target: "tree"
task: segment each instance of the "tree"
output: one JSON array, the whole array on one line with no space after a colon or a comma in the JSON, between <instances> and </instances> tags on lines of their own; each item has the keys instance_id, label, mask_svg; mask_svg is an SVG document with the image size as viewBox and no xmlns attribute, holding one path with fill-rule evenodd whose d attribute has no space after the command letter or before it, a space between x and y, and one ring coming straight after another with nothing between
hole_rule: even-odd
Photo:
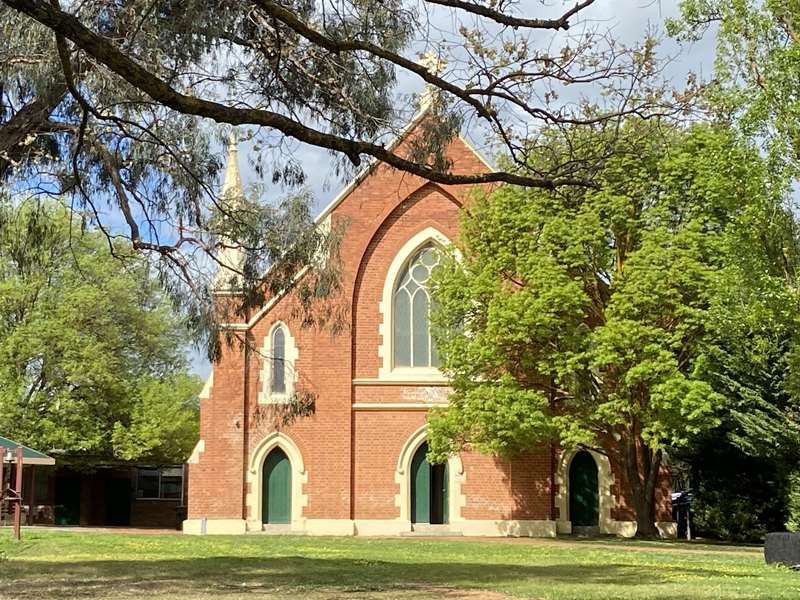
<instances>
[{"instance_id":1,"label":"tree","mask_svg":"<svg viewBox=\"0 0 800 600\"><path fill-rule=\"evenodd\" d=\"M465 447L508 455L552 441L564 448L587 447L606 454L621 467L630 487L639 536L655 535L654 494L666 451L684 446L717 423L726 397L711 384L708 368L717 338L710 315L724 271L725 231L747 206L764 197L765 167L756 150L725 129L699 125L685 131L646 121L628 121L618 139L622 149L606 161L594 189L576 187L554 191L505 186L468 206L458 247L460 257L451 257L434 277L438 306L432 317L443 366L454 387L448 407L430 416L430 456L436 461Z\"/></svg>"},{"instance_id":2,"label":"tree","mask_svg":"<svg viewBox=\"0 0 800 600\"><path fill-rule=\"evenodd\" d=\"M81 216L57 201L41 203L31 200L18 205L0 200L0 431L31 446L64 451L72 456L104 459L184 461L197 438L199 381L185 373L185 348L188 341L185 324L174 310L149 265L123 242L114 245L115 257L110 254L105 236L87 227Z\"/></svg>"},{"instance_id":3,"label":"tree","mask_svg":"<svg viewBox=\"0 0 800 600\"><path fill-rule=\"evenodd\" d=\"M545 141L539 139L541 125L559 128L564 137L583 127L601 127L613 132L624 115L679 115L691 103L691 94L673 96L661 78L652 38L628 48L583 18L595 0L585 0L560 10L541 7L541 15L521 15L510 6L447 0L423 0L419 6L399 1L307 2L266 0L194 2L93 0L61 6L49 0L2 0L0 14L0 178L74 195L112 235L124 235L138 251L155 255L173 290L197 314L196 323L208 325L218 316L211 308L211 289L199 283L227 245L236 244L246 255L240 298L252 305L263 301L265 293L257 294L265 268L299 254L283 231L315 227L311 219L292 220L299 212L273 213L277 220L235 211L216 194L212 185L220 165L209 150L217 132L211 123L233 125L257 140L257 171L288 186L301 185L307 173L293 151L298 141L332 151L344 173L367 157L441 183L507 182L547 189L567 184L590 184L591 168L576 169L576 156L535 169L527 156ZM465 125L482 127L491 139L498 139L516 167L469 176L452 173L440 150ZM387 134L399 133L409 114L394 107L400 78L413 76L429 86L424 99L432 115L406 155L385 145ZM459 25L446 40L431 37L436 25L426 19L446 17ZM331 274L323 274L309 296L320 297L330 290ZM321 239L301 257L308 264L328 240ZM106 203L112 206L118 225L111 228L101 209ZM435 49L435 57L421 63L415 53ZM278 268L273 272L294 274L295 268ZM598 159L583 151L582 163Z\"/></svg>"},{"instance_id":4,"label":"tree","mask_svg":"<svg viewBox=\"0 0 800 600\"><path fill-rule=\"evenodd\" d=\"M681 4L682 18L668 21L668 32L680 40L695 41L706 35L715 35L716 57L712 82L704 91L704 96L718 117L740 128L744 134L765 142L774 169L782 165L790 167L796 175L800 162L800 85L796 77L800 64L800 6L796 0L683 0Z\"/></svg>"},{"instance_id":5,"label":"tree","mask_svg":"<svg viewBox=\"0 0 800 600\"><path fill-rule=\"evenodd\" d=\"M743 222L735 243L729 249L731 257L737 256L740 269L729 281L723 310L717 315L726 322L721 332L719 352L714 356L715 386L727 396L729 408L719 427L708 432L684 457L692 467L692 480L697 489L698 523L708 531L733 539L758 539L767 531L783 528L790 519L792 497L800 494L796 486L797 420L797 342L796 335L798 234L794 207L783 199L772 198ZM668 23L668 32L682 40L695 41L707 35L715 35L716 55L713 77L703 96L717 121L726 122L762 148L774 178L797 178L800 165L800 128L797 73L800 63L797 26L800 8L795 0L771 0L764 2L741 0L733 2L683 0L681 18ZM735 482L730 477L732 465L737 467Z\"/></svg>"},{"instance_id":6,"label":"tree","mask_svg":"<svg viewBox=\"0 0 800 600\"><path fill-rule=\"evenodd\" d=\"M200 390L200 382L196 376L179 372L167 378L148 378L142 380L136 390L132 405L128 409L127 422L115 421L111 439L115 456L130 461L144 458L163 464L183 462L187 459L199 436L199 411L198 394Z\"/></svg>"},{"instance_id":7,"label":"tree","mask_svg":"<svg viewBox=\"0 0 800 600\"><path fill-rule=\"evenodd\" d=\"M792 499L797 456L800 451L800 390L797 386L799 339L800 298L797 293L798 253L798 224L787 201L786 179L771 173L763 182L764 193L750 201L727 230L722 250L726 267L721 274L719 290L708 313L716 340L709 355L709 383L726 398L719 425L707 431L678 454L689 465L694 496L693 508L697 529L703 534L738 540L759 540L768 532L784 529L792 516Z\"/></svg>"}]
</instances>

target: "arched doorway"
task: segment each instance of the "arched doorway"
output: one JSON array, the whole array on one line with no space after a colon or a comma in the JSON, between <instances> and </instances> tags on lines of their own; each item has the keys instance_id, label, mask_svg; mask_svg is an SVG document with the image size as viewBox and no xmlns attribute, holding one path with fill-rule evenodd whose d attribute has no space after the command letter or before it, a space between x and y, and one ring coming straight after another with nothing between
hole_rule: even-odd
<instances>
[{"instance_id":1,"label":"arched doorway","mask_svg":"<svg viewBox=\"0 0 800 600\"><path fill-rule=\"evenodd\" d=\"M426 457L428 449L427 442L423 442L416 451L412 459L410 472L411 482L411 523L419 523L442 524L448 523L449 513L448 490L448 471L447 464L430 464Z\"/></svg>"},{"instance_id":2,"label":"arched doorway","mask_svg":"<svg viewBox=\"0 0 800 600\"><path fill-rule=\"evenodd\" d=\"M285 452L277 446L268 455L264 461L262 479L262 523L267 524L287 524L291 522L291 497L292 489L290 461Z\"/></svg>"},{"instance_id":3,"label":"arched doorway","mask_svg":"<svg viewBox=\"0 0 800 600\"><path fill-rule=\"evenodd\" d=\"M580 451L573 457L569 471L569 513L572 527L597 527L599 523L598 472L597 464L591 454L586 451Z\"/></svg>"}]
</instances>

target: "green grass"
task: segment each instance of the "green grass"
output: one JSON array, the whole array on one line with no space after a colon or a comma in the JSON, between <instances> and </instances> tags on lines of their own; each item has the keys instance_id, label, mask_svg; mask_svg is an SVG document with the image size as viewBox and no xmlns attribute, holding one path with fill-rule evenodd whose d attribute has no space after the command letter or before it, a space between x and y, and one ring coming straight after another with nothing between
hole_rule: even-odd
<instances>
[{"instance_id":1,"label":"green grass","mask_svg":"<svg viewBox=\"0 0 800 600\"><path fill-rule=\"evenodd\" d=\"M165 598L186 600L199 598L362 599L443 599L460 598L498 600L510 597L589 600L602 598L639 599L756 599L800 598L800 573L765 564L760 548L651 542L532 540L478 540L329 538L276 536L196 537L173 535L143 535L25 530L22 543L12 543L8 530L0 531L0 599L94 599Z\"/></svg>"}]
</instances>

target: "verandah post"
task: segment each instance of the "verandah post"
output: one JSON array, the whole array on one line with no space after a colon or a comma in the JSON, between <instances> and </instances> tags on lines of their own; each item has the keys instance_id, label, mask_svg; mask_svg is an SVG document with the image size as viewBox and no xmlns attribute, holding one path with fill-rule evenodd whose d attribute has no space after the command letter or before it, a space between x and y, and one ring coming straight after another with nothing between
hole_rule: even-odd
<instances>
[{"instance_id":1,"label":"verandah post","mask_svg":"<svg viewBox=\"0 0 800 600\"><path fill-rule=\"evenodd\" d=\"M16 450L16 470L15 493L16 497L15 501L14 522L14 540L21 540L21 520L22 498L22 493L23 481L22 477L23 463L23 450L21 446L18 446Z\"/></svg>"},{"instance_id":2,"label":"verandah post","mask_svg":"<svg viewBox=\"0 0 800 600\"><path fill-rule=\"evenodd\" d=\"M4 465L6 457L6 453L7 449L0 445L0 519L2 516L2 508L6 495L4 473Z\"/></svg>"}]
</instances>

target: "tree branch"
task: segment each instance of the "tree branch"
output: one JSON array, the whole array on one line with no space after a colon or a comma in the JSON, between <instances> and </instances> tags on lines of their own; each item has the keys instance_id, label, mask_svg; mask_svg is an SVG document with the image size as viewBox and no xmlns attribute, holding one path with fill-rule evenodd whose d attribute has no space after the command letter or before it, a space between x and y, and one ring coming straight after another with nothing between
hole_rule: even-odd
<instances>
[{"instance_id":1,"label":"tree branch","mask_svg":"<svg viewBox=\"0 0 800 600\"><path fill-rule=\"evenodd\" d=\"M51 114L60 103L67 89L63 81L54 81L36 98L24 106L0 128L0 180L2 180L11 163L13 157L20 144L33 132L39 131L48 121Z\"/></svg>"},{"instance_id":2,"label":"tree branch","mask_svg":"<svg viewBox=\"0 0 800 600\"><path fill-rule=\"evenodd\" d=\"M208 118L220 123L235 125L257 125L275 129L297 140L344 154L358 167L361 163L361 155L369 155L397 169L408 172L437 183L454 185L502 182L524 186L551 189L563 185L591 185L586 180L573 178L537 178L500 171L495 171L474 175L460 175L444 173L401 157L389 151L382 145L349 139L316 130L278 113L262 109L238 108L180 93L158 77L134 61L101 36L88 29L75 17L49 5L41 0L2 0L5 4L27 15L58 34L63 36L129 83L162 104L181 113Z\"/></svg>"},{"instance_id":3,"label":"tree branch","mask_svg":"<svg viewBox=\"0 0 800 600\"><path fill-rule=\"evenodd\" d=\"M570 28L569 20L578 13L593 4L595 0L585 0L577 4L557 19L533 19L512 17L487 6L461 0L425 0L425 2L459 9L476 15L488 18L500 24L516 28L566 30Z\"/></svg>"},{"instance_id":4,"label":"tree branch","mask_svg":"<svg viewBox=\"0 0 800 600\"><path fill-rule=\"evenodd\" d=\"M426 82L452 94L472 106L481 117L491 120L493 113L484 104L461 88L439 77L420 64L372 43L354 40L336 40L319 32L297 17L295 13L276 3L271 0L253 0L256 5L269 15L281 22L309 41L333 53L363 51L374 55L414 73L421 77Z\"/></svg>"}]
</instances>

